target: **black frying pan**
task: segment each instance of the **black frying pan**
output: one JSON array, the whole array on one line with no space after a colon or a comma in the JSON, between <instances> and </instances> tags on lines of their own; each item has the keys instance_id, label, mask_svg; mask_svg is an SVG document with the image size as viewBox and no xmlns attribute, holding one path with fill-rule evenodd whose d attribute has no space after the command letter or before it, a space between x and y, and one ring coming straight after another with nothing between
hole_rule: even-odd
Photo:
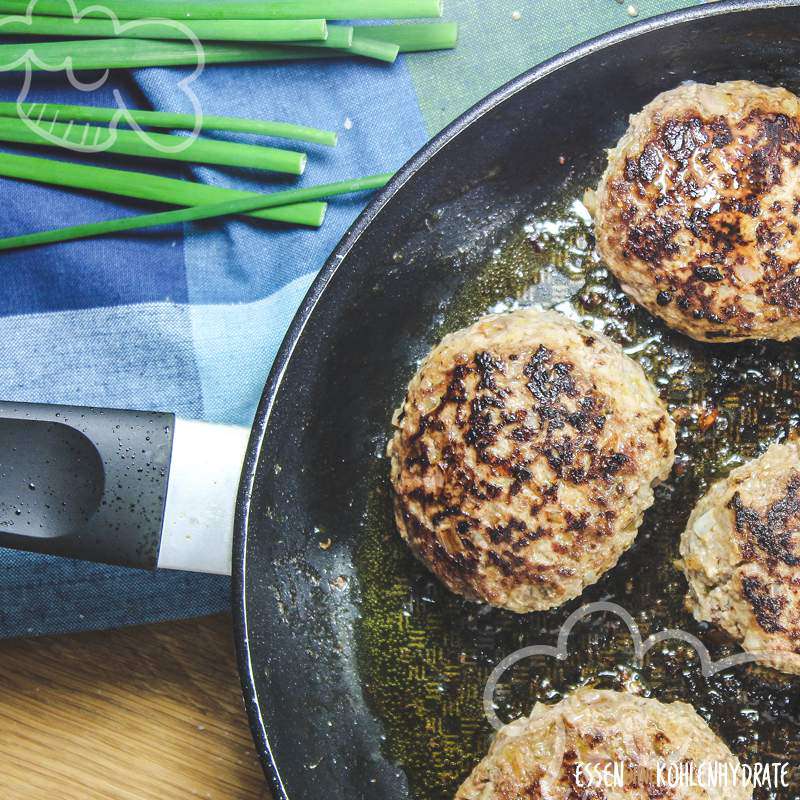
<instances>
[{"instance_id":1,"label":"black frying pan","mask_svg":"<svg viewBox=\"0 0 800 800\"><path fill-rule=\"evenodd\" d=\"M551 644L563 621L582 603L609 599L627 608L645 634L679 626L701 638L717 659L737 647L711 627L694 623L682 608L685 583L673 564L678 538L692 505L710 480L800 425L800 359L793 344L700 345L668 331L629 303L592 253L591 229L574 201L598 179L606 149L624 132L628 115L682 80L716 81L745 78L800 90L800 9L796 3L744 1L709 5L657 18L594 40L544 64L491 95L447 129L410 162L350 229L314 284L277 357L251 433L237 505L233 576L240 667L255 740L276 799L448 798L489 746L491 730L481 707L484 683L497 662L524 644ZM444 591L406 551L393 530L385 453L390 416L419 360L444 333L468 323L487 310L534 302L561 308L621 341L655 381L679 419L679 455L673 478L662 487L634 546L603 580L561 610L521 617L472 605ZM570 659L522 661L497 688L498 715L505 720L527 712L536 700L557 700L577 684L632 688L666 700L690 701L743 759L800 761L800 681L748 666L705 680L690 649L670 642L642 667L633 661L628 631L615 618L599 614L575 627ZM172 419L147 416L122 421L161 481L139 490L149 524L137 547L99 553L106 559L156 565L172 443ZM18 530L2 543L87 556L101 535L28 538ZM107 473L115 457L102 415L68 410L70 421L98 446ZM7 417L44 418L59 412L15 406L0 409ZM800 799L800 779L794 773L792 788L760 796ZM76 483L91 507L107 508L90 485ZM82 439L76 452L103 473Z\"/></svg>"},{"instance_id":2,"label":"black frying pan","mask_svg":"<svg viewBox=\"0 0 800 800\"><path fill-rule=\"evenodd\" d=\"M487 749L491 731L480 706L484 683L494 664L522 645L551 642L562 621L583 602L611 599L627 608L646 632L677 626L702 637L716 658L737 648L713 629L694 623L681 606L687 585L672 563L688 512L707 482L796 426L800 381L796 346L701 346L669 332L625 301L615 284L591 258L591 232L570 207L604 167L604 151L624 132L628 117L660 92L688 79L709 82L744 78L800 90L800 7L794 2L714 3L649 20L591 41L526 73L471 109L416 156L357 221L332 256L308 295L280 351L257 415L239 500L234 569L240 664L254 735L277 798L448 798ZM606 578L564 609L522 617L479 608L444 591L408 554L393 529L384 452L391 417L419 360L442 335L512 301L564 305L604 328L641 361L674 409L716 408L729 426L713 425L693 411L680 422L677 475L661 492L632 550ZM618 620L599 616L575 629L575 658L558 665L535 660L518 665L497 698L503 720L528 712L536 699L553 700L579 682L621 689L635 685L665 701L681 698L692 702L743 759L800 761L800 681L745 667L705 681L691 652L656 653L642 671L631 663L630 640ZM779 790L781 800L800 798L800 774L791 788ZM559 223L556 235L545 236L543 218Z\"/></svg>"}]
</instances>

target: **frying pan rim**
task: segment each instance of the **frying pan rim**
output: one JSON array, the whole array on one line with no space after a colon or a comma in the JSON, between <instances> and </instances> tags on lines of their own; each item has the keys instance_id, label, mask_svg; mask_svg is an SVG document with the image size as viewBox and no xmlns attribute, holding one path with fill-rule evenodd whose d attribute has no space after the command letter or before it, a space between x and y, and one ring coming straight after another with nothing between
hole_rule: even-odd
<instances>
[{"instance_id":1,"label":"frying pan rim","mask_svg":"<svg viewBox=\"0 0 800 800\"><path fill-rule=\"evenodd\" d=\"M307 323L331 280L353 247L383 208L428 161L458 135L512 96L563 67L608 47L624 43L644 34L692 21L735 13L800 6L800 0L723 0L713 4L691 7L661 14L614 30L588 40L534 66L484 97L429 141L399 169L390 182L376 195L346 232L311 285L292 321L276 356L255 415L242 472L236 507L232 564L232 605L237 659L244 700L255 745L274 800L290 800L271 746L256 689L249 640L246 591L247 555L251 501L266 430L286 370Z\"/></svg>"}]
</instances>

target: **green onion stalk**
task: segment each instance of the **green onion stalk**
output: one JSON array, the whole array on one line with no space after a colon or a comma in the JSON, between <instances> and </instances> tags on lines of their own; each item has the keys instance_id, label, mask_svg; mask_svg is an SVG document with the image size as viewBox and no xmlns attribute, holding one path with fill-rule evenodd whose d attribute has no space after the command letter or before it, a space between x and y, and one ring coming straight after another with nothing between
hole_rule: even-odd
<instances>
[{"instance_id":1,"label":"green onion stalk","mask_svg":"<svg viewBox=\"0 0 800 800\"><path fill-rule=\"evenodd\" d=\"M258 195L195 207L135 216L56 229L0 239L0 250L7 250L92 237L120 232L230 216L294 202L304 202L334 195L372 190L384 186L392 174L382 174L301 189L296 189L264 195Z\"/></svg>"},{"instance_id":2,"label":"green onion stalk","mask_svg":"<svg viewBox=\"0 0 800 800\"><path fill-rule=\"evenodd\" d=\"M194 130L199 121L202 131L220 131L244 133L291 140L303 141L326 146L336 146L338 138L337 133L288 123L204 114L199 120L194 114L124 109L124 113L119 107L103 107L40 103L26 101L21 103L0 102L0 116L26 118L38 123L44 120L128 124L128 119L138 126L177 130Z\"/></svg>"},{"instance_id":3,"label":"green onion stalk","mask_svg":"<svg viewBox=\"0 0 800 800\"><path fill-rule=\"evenodd\" d=\"M135 39L170 39L187 40L187 31L200 40L245 41L265 42L326 41L328 33L325 19L308 20L203 20L175 23L170 21L144 19L120 23L110 19L96 19L86 18L79 20L60 17L35 16L28 20L6 19L0 29L0 36L52 36L72 38L106 38L119 37Z\"/></svg>"},{"instance_id":4,"label":"green onion stalk","mask_svg":"<svg viewBox=\"0 0 800 800\"><path fill-rule=\"evenodd\" d=\"M103 0L102 4L89 0L78 0L77 5L79 14L88 9L87 17L108 17L109 10L118 19L164 18L177 20L192 19L209 19L213 20L234 19L284 20L324 19L328 20L357 19L403 19L440 17L442 13L442 0L227 0L223 2L216 0ZM66 0L36 0L36 14L71 17L73 12ZM0 0L0 13L26 14L30 0Z\"/></svg>"},{"instance_id":5,"label":"green onion stalk","mask_svg":"<svg viewBox=\"0 0 800 800\"><path fill-rule=\"evenodd\" d=\"M92 166L37 157L0 153L0 175L22 180L173 205L192 206L214 203L251 196L256 193L214 186L139 172ZM326 206L325 202L307 201L251 212L251 216L267 220L296 225L319 227L325 218Z\"/></svg>"},{"instance_id":6,"label":"green onion stalk","mask_svg":"<svg viewBox=\"0 0 800 800\"><path fill-rule=\"evenodd\" d=\"M19 143L30 145L57 147L79 152L104 152L185 162L266 170L301 176L308 160L304 153L263 146L158 133L146 133L147 139L139 132L120 129L112 129L84 124L46 122L40 125L33 125L17 118L0 116L0 141Z\"/></svg>"},{"instance_id":7,"label":"green onion stalk","mask_svg":"<svg viewBox=\"0 0 800 800\"><path fill-rule=\"evenodd\" d=\"M269 45L229 42L208 42L201 47L206 64L280 61L345 57L353 55L365 55L387 61L392 61L398 52L416 52L424 50L449 49L456 45L458 27L453 23L410 25L360 26L354 29L351 47L335 48L308 43L302 45ZM194 45L188 42L116 38L0 45L0 71L24 71L29 68L62 71L68 63L75 69L103 69L157 66L198 65L198 52ZM43 67L29 61L29 53L34 54ZM339 26L331 26L330 32Z\"/></svg>"}]
</instances>

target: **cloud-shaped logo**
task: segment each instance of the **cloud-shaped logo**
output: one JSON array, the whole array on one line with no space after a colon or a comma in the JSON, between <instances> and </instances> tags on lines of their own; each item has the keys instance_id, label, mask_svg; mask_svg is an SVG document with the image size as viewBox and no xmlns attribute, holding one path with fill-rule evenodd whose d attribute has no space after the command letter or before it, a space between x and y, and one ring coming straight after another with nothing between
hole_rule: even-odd
<instances>
[{"instance_id":1,"label":"cloud-shaped logo","mask_svg":"<svg viewBox=\"0 0 800 800\"><path fill-rule=\"evenodd\" d=\"M484 688L483 703L486 718L495 730L502 728L504 724L497 715L494 699L496 689L504 674L512 667L524 659L539 656L551 657L564 662L569 656L569 639L574 626L592 614L603 612L614 614L624 622L630 632L635 662L641 669L649 651L659 643L670 640L678 640L692 646L697 653L703 676L707 678L735 666L758 662L769 663L782 653L775 651L758 651L742 652L714 661L702 641L688 632L678 629L667 629L653 634L644 640L634 618L622 607L612 602L596 602L581 607L571 614L560 627L556 646L539 644L519 649L499 662L490 675Z\"/></svg>"},{"instance_id":2,"label":"cloud-shaped logo","mask_svg":"<svg viewBox=\"0 0 800 800\"><path fill-rule=\"evenodd\" d=\"M118 90L113 90L117 110L107 127L94 129L89 138L90 125L86 124L84 136L79 138L74 135L75 123L69 119L63 129L57 119L46 113L45 104L26 102L31 90L34 69L52 72L65 72L70 84L80 92L90 93L107 84L110 72L107 68L99 79L89 82L81 81L74 72L72 55L55 62L44 61L33 45L12 61L0 64L0 71L24 71L23 85L16 101L18 118L37 136L59 147L86 153L103 152L112 147L117 140L118 127L120 123L132 129L149 148L164 153L179 153L190 146L202 130L203 114L199 99L190 86L203 72L205 65L205 54L202 44L190 27L179 21L159 18L151 18L121 21L113 11L100 4L88 6L80 12L74 0L65 0L72 14L72 20L77 26L85 17L106 18L110 21L115 36L123 37L133 31L147 30L147 26L156 25L162 30L167 27L177 30L194 48L196 57L194 71L177 82L177 87L186 97L191 105L195 122L194 126L187 136L177 137L176 143L164 144L162 140L156 140L135 121ZM12 27L17 31L21 25L32 26L37 0L31 0L24 15L0 15L0 36L4 27Z\"/></svg>"}]
</instances>

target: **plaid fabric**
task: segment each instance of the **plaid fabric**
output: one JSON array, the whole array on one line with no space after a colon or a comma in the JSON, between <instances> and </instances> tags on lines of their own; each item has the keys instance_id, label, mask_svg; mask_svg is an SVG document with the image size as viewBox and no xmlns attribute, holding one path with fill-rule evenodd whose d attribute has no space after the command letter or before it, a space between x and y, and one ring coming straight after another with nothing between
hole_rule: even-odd
<instances>
[{"instance_id":1,"label":"plaid fabric","mask_svg":"<svg viewBox=\"0 0 800 800\"><path fill-rule=\"evenodd\" d=\"M197 225L3 254L0 299L0 392L2 399L171 410L187 417L249 425L273 358L291 318L320 266L368 198L359 196L334 200L322 230L285 229L241 221ZM446 17L462 23L461 43L456 51L401 57L395 66L349 61L300 64L208 67L193 87L206 113L286 120L339 131L341 144L334 150L309 145L309 166L300 186L399 168L430 137L485 94L533 65L588 38L632 21L626 6L610 0L446 0ZM198 575L141 572L0 550L0 637L108 627L209 613L228 607L228 580ZM140 212L153 206L0 179L0 234L4 235ZM67 86L62 76L35 73L31 99L113 106L113 89L119 90L129 106L186 112L191 109L177 82L190 73L189 68L151 69L113 75L103 87L87 94ZM223 186L269 190L290 183L243 170L165 167L161 172ZM693 4L688 0L635 0L640 18ZM21 74L0 74L0 100L15 100L21 88ZM157 163L114 158L114 167L160 171ZM79 162L109 165L110 158L74 156Z\"/></svg>"}]
</instances>

